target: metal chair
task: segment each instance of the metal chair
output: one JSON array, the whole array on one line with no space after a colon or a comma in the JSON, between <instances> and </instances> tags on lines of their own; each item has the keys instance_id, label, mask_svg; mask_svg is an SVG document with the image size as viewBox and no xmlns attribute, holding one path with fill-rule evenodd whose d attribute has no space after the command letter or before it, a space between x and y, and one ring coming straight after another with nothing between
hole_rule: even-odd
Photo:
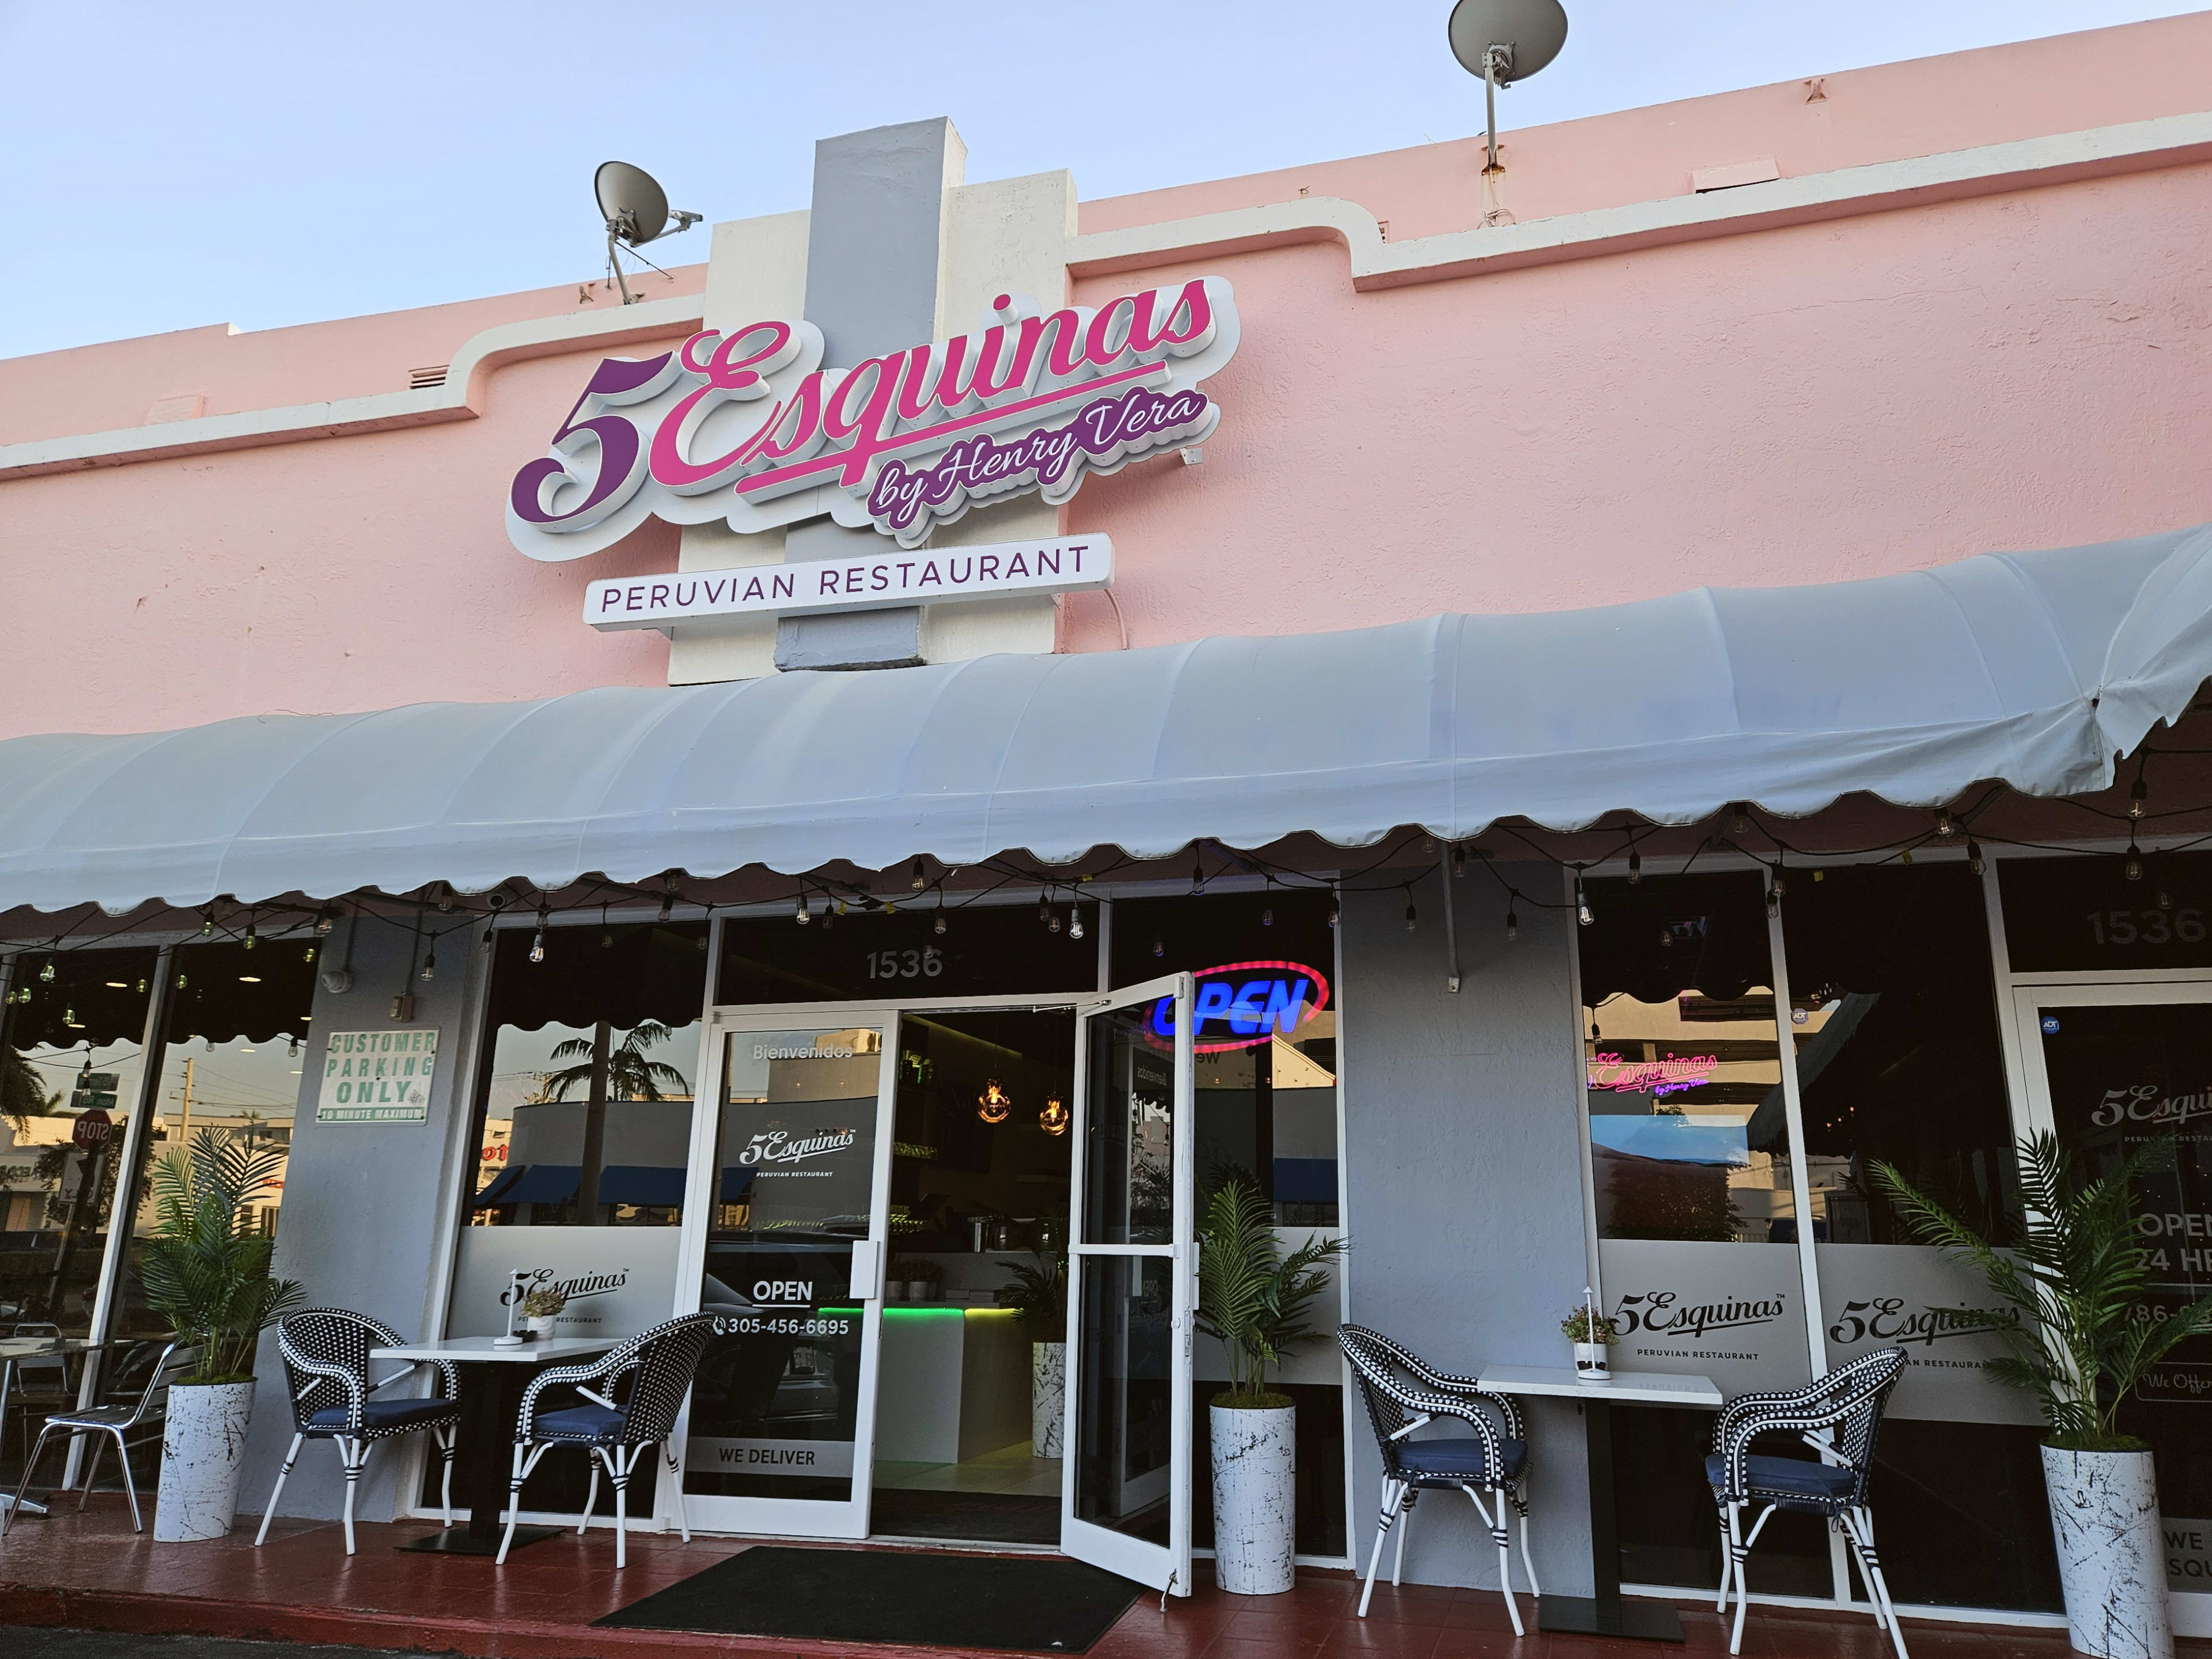
<instances>
[{"instance_id":1,"label":"metal chair","mask_svg":"<svg viewBox=\"0 0 2212 1659\"><path fill-rule=\"evenodd\" d=\"M616 1498L617 1567L626 1565L626 1488L639 1458L648 1447L660 1447L672 1481L675 1511L684 1541L690 1538L683 1501L680 1466L672 1443L677 1416L704 1350L714 1333L714 1316L696 1313L654 1327L591 1364L548 1369L533 1378L525 1391L517 1425L506 1524L496 1560L503 1565L513 1540L524 1484L544 1455L557 1444L586 1447L592 1456L590 1487L578 1529L580 1536L590 1524L602 1463L613 1484ZM538 1402L546 1388L571 1384L587 1403L541 1413ZM613 1396L627 1379L627 1394L621 1404Z\"/></svg>"},{"instance_id":2,"label":"metal chair","mask_svg":"<svg viewBox=\"0 0 2212 1659\"><path fill-rule=\"evenodd\" d=\"M443 1460L441 1486L445 1526L452 1526L451 1485L459 1410L457 1368L443 1360L411 1362L377 1382L368 1379L368 1350L374 1346L398 1346L402 1340L394 1331L364 1314L339 1309L315 1309L291 1315L280 1322L278 1345L287 1373L296 1430L269 1500L255 1542L258 1548L266 1538L282 1491L307 1438L330 1438L340 1453L346 1481L343 1516L346 1554L356 1553L354 1515L356 1491L373 1447L378 1441L422 1431L430 1432ZM424 1363L435 1369L441 1391L430 1397L370 1398L376 1391L408 1376Z\"/></svg>"},{"instance_id":3,"label":"metal chair","mask_svg":"<svg viewBox=\"0 0 2212 1659\"><path fill-rule=\"evenodd\" d=\"M1502 1593L1516 1637L1524 1632L1510 1582L1510 1553L1505 1509L1509 1501L1520 1516L1521 1553L1532 1597L1541 1595L1528 1549L1528 1447L1519 1413L1510 1398L1482 1391L1472 1380L1438 1371L1386 1337L1366 1328L1346 1324L1339 1330L1339 1342L1352 1365L1377 1439L1384 1471L1378 1529L1358 1607L1358 1616L1365 1618L1384 1542L1395 1522L1403 1520L1394 1562L1393 1585L1399 1583L1414 1503L1422 1489L1456 1489L1467 1493L1498 1546ZM1415 1440L1414 1432L1440 1418L1468 1425L1469 1436ZM1476 1488L1487 1489L1492 1501L1486 1506Z\"/></svg>"},{"instance_id":4,"label":"metal chair","mask_svg":"<svg viewBox=\"0 0 2212 1659\"><path fill-rule=\"evenodd\" d=\"M21 1505L39 1460L50 1437L59 1431L72 1445L81 1435L96 1436L94 1451L85 1468L79 1510L88 1502L108 1437L115 1442L136 1531L143 1532L143 1518L129 1462L129 1446L134 1432L143 1443L147 1428L158 1432L164 1423L169 1386L196 1363L196 1351L174 1340L159 1345L159 1353L135 1398L49 1414L27 1457L14 1499L0 1519L0 1537L3 1537ZM117 1372L118 1384L135 1371L137 1359L154 1352L157 1345L148 1342L125 1356Z\"/></svg>"},{"instance_id":5,"label":"metal chair","mask_svg":"<svg viewBox=\"0 0 2212 1659\"><path fill-rule=\"evenodd\" d=\"M1778 1509L1825 1515L1849 1541L1873 1600L1876 1627L1887 1630L1899 1659L1909 1657L1875 1547L1871 1516L1864 1499L1881 1412L1905 1366L1902 1349L1887 1349L1863 1355L1802 1390L1741 1395L1726 1404L1719 1416L1705 1468L1726 1534L1726 1553L1717 1611L1727 1612L1732 1583L1736 1604L1729 1652L1740 1651L1746 1601L1745 1559L1768 1518ZM1819 1460L1752 1454L1750 1447L1758 1436L1772 1432L1794 1432L1819 1454ZM1742 1512L1749 1504L1765 1505L1747 1534L1741 1528Z\"/></svg>"}]
</instances>

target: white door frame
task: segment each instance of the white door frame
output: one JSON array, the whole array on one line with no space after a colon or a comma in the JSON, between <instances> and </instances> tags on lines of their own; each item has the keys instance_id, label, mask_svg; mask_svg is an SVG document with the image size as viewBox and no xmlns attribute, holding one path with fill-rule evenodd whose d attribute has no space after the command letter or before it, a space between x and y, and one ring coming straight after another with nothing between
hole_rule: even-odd
<instances>
[{"instance_id":1,"label":"white door frame","mask_svg":"<svg viewBox=\"0 0 2212 1659\"><path fill-rule=\"evenodd\" d=\"M2212 1008L2212 971L2169 969L2153 977L2124 980L2107 974L2072 976L2052 975L2021 975L2014 979L2009 1000L2016 1044L2017 1085L2013 1091L2015 1134L2021 1136L2057 1129L2041 1042L2040 1018L2045 1008L2202 1005ZM2194 1637L2212 1636L2212 1594L2168 1589L2166 1598L2175 1635Z\"/></svg>"},{"instance_id":2,"label":"white door frame","mask_svg":"<svg viewBox=\"0 0 2212 1659\"><path fill-rule=\"evenodd\" d=\"M1194 1079L1193 1024L1194 975L1182 972L1084 1000L1078 1005L1074 1091L1077 1109L1072 1165L1061 1541L1062 1553L1179 1596L1191 1594L1191 1419L1195 1325L1198 1303L1194 1229ZM1075 1504L1080 1434L1083 1272L1086 1262L1112 1258L1163 1258L1172 1262L1170 1389L1169 1541L1164 1547L1076 1517ZM1089 1024L1093 1016L1158 1001L1164 996L1175 1000L1170 1243L1164 1245L1085 1243L1085 1159L1090 1124Z\"/></svg>"},{"instance_id":3,"label":"white door frame","mask_svg":"<svg viewBox=\"0 0 2212 1659\"><path fill-rule=\"evenodd\" d=\"M855 1257L855 1278L867 1277L865 1297L858 1297L864 1324L851 1496L845 1501L685 1494L687 1518L695 1529L711 1532L856 1540L869 1536L874 1432L880 1376L882 1291L889 1250L889 1193L896 1103L896 1066L902 1016L943 1012L1075 1012L1099 999L1092 993L714 1006L708 1010L702 1036L685 1192L708 1196L684 1207L673 1314L697 1312L719 1173L714 1167L722 1108L726 1043L733 1033L788 1030L796 1025L879 1030L883 1036L868 1237ZM688 1395L677 1426L677 1444L688 1446L690 1403ZM664 1530L673 1522L672 1494L657 1505Z\"/></svg>"}]
</instances>

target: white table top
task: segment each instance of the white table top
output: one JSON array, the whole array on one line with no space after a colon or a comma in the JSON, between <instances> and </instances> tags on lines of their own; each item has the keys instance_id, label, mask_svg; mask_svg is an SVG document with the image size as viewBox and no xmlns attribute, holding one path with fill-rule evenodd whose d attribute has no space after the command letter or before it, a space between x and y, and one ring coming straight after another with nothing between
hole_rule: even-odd
<instances>
[{"instance_id":1,"label":"white table top","mask_svg":"<svg viewBox=\"0 0 2212 1659\"><path fill-rule=\"evenodd\" d=\"M541 1339L510 1346L498 1346L493 1337L465 1337L428 1342L370 1348L368 1358L378 1359L445 1360L465 1363L499 1362L537 1364L604 1352L628 1339L621 1337L580 1337Z\"/></svg>"},{"instance_id":2,"label":"white table top","mask_svg":"<svg viewBox=\"0 0 2212 1659\"><path fill-rule=\"evenodd\" d=\"M1704 1376L1613 1370L1611 1382L1602 1384L1581 1382L1571 1367L1498 1366L1481 1367L1474 1381L1484 1390L1507 1395L1610 1399L1616 1401L1715 1409L1724 1404L1724 1397L1711 1381Z\"/></svg>"}]
</instances>

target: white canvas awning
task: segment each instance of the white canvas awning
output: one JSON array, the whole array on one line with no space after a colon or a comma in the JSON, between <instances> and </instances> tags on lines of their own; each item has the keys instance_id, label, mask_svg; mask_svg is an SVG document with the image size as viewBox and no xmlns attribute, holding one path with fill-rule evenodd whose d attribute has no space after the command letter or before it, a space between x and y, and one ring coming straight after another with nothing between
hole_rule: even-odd
<instances>
[{"instance_id":1,"label":"white canvas awning","mask_svg":"<svg viewBox=\"0 0 2212 1659\"><path fill-rule=\"evenodd\" d=\"M796 873L838 860L880 869L922 854L956 866L1017 849L1054 863L1109 845L1139 857L1167 855L1201 837L1253 848L1301 831L1355 847L1407 824L1460 839L1510 816L1567 830L1623 808L1659 823L1696 822L1736 799L1801 816L1853 792L1932 806L1986 779L2042 796L2094 792L2158 720L2179 717L2212 670L2212 526L2096 546L1977 557L1927 571L1820 586L1696 592L1601 609L1536 615L1444 615L1378 629L1270 638L1223 637L1122 653L1011 657L875 672L799 672L718 686L598 690L531 703L420 705L363 714L242 719L155 735L40 735L0 742L0 908L173 903L416 888L437 878L471 892L514 877L554 890L589 872L633 883L673 867L708 877L752 864Z\"/></svg>"}]
</instances>

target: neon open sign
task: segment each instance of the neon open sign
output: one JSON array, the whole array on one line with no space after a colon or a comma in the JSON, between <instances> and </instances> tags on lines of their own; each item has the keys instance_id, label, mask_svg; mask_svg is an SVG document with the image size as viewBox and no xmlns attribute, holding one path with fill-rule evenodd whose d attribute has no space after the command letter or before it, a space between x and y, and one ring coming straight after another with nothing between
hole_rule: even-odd
<instances>
[{"instance_id":1,"label":"neon open sign","mask_svg":"<svg viewBox=\"0 0 2212 1659\"><path fill-rule=\"evenodd\" d=\"M1194 1049L1198 1052L1219 1052L1269 1042L1277 1036L1286 1037L1316 1017L1327 1005L1329 987L1324 975L1310 966L1287 961L1255 961L1212 967L1196 973L1194 1009ZM1156 1004L1149 1021L1153 1036L1171 1043L1175 1034L1175 1001L1167 996Z\"/></svg>"}]
</instances>

